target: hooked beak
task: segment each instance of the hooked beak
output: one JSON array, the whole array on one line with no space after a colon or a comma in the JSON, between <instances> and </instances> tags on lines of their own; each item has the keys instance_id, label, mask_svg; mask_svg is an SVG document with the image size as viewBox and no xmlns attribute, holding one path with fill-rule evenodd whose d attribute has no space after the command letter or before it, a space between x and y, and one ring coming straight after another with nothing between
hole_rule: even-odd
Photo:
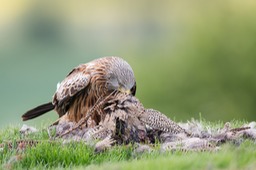
<instances>
[{"instance_id":1,"label":"hooked beak","mask_svg":"<svg viewBox=\"0 0 256 170\"><path fill-rule=\"evenodd\" d=\"M131 94L131 92L129 88L128 90L122 87L119 87L118 90L119 91L122 93L129 95Z\"/></svg>"}]
</instances>

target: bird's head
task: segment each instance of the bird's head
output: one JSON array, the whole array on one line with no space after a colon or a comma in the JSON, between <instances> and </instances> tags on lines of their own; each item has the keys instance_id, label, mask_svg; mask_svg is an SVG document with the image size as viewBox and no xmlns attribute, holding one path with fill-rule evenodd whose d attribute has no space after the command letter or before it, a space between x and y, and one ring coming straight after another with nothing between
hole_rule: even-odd
<instances>
[{"instance_id":1,"label":"bird's head","mask_svg":"<svg viewBox=\"0 0 256 170\"><path fill-rule=\"evenodd\" d=\"M109 73L107 75L107 88L112 91L114 90L118 91L122 93L128 94L135 95L136 91L136 82L135 77L133 71L131 67L127 62L120 58L115 58L116 60L111 66Z\"/></svg>"}]
</instances>

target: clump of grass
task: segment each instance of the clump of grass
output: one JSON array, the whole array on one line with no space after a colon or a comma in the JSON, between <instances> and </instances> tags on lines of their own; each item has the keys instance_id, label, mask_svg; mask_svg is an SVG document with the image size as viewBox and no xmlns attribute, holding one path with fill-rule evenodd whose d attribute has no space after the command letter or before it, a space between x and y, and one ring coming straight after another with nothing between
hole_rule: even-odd
<instances>
[{"instance_id":1,"label":"clump of grass","mask_svg":"<svg viewBox=\"0 0 256 170\"><path fill-rule=\"evenodd\" d=\"M64 145L62 141L49 141L47 133L45 130L41 130L40 132L26 136L26 139L31 139L40 141L40 143L35 146L26 148L25 151L18 151L15 149L9 149L6 145L0 152L0 165L3 169L7 166L16 169L66 169L70 168L83 169L87 167L90 169L238 169L251 168L255 166L256 158L256 146L254 141L245 140L241 145L237 146L231 143L228 143L222 146L220 151L216 152L183 152L179 151L162 153L159 150L159 143L155 147L155 151L149 153L145 153L141 155L134 154L134 147L132 144L123 146L116 146L105 152L97 154L94 152L94 148L81 142L72 142ZM14 143L18 140L23 139L25 137L20 135L18 127L9 127L0 131L0 142L11 141ZM219 122L211 123L201 119L202 124L214 128L223 126L224 122ZM231 124L238 127L245 123L244 121L232 121ZM18 161L11 162L10 160L17 155L22 158Z\"/></svg>"}]
</instances>

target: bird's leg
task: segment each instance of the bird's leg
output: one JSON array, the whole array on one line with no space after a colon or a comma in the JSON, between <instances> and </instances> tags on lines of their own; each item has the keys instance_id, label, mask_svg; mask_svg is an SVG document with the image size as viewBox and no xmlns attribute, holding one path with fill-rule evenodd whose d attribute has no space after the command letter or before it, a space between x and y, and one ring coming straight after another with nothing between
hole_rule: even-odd
<instances>
[{"instance_id":1,"label":"bird's leg","mask_svg":"<svg viewBox=\"0 0 256 170\"><path fill-rule=\"evenodd\" d=\"M92 108L90 109L85 117L81 118L75 127L70 129L70 130L60 135L60 137L62 137L71 132L74 130L78 129L80 127L90 118L92 114L96 109L96 108L100 107L97 105L99 105L102 103L98 101L102 100L103 101L101 96L96 102Z\"/></svg>"},{"instance_id":2,"label":"bird's leg","mask_svg":"<svg viewBox=\"0 0 256 170\"><path fill-rule=\"evenodd\" d=\"M89 118L90 117L91 117L94 112L98 109L100 110L100 107L106 102L109 97L113 95L116 91L113 91L113 92L109 94L106 98L101 97L103 96L99 97L99 98L94 105L88 112L86 116L81 119L75 127L64 133L59 136L62 137L71 132L74 130L75 130L83 125Z\"/></svg>"}]
</instances>

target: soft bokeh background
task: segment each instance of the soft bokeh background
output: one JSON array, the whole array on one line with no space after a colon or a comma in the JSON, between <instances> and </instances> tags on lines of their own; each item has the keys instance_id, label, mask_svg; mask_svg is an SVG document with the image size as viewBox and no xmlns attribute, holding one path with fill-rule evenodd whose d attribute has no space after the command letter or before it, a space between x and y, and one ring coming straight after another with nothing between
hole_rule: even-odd
<instances>
[{"instance_id":1,"label":"soft bokeh background","mask_svg":"<svg viewBox=\"0 0 256 170\"><path fill-rule=\"evenodd\" d=\"M0 115L0 127L21 122L20 116L27 110L39 104L50 101L55 90L57 82L62 80L69 71L80 63L84 63L99 57L113 55L122 57L130 63L134 70L138 83L137 96L146 107L151 107L159 110L178 121L185 121L193 117L198 118L200 112L203 118L213 121L226 121L234 119L244 119L250 121L256 119L256 0L182 1L175 0L163 1L144 0L140 1L86 1L82 0L64 1L59 0L54 1L46 0L42 1L28 0L1 0L0 5ZM29 122L30 125L40 122L52 123L58 116L52 112L40 118Z\"/></svg>"}]
</instances>

